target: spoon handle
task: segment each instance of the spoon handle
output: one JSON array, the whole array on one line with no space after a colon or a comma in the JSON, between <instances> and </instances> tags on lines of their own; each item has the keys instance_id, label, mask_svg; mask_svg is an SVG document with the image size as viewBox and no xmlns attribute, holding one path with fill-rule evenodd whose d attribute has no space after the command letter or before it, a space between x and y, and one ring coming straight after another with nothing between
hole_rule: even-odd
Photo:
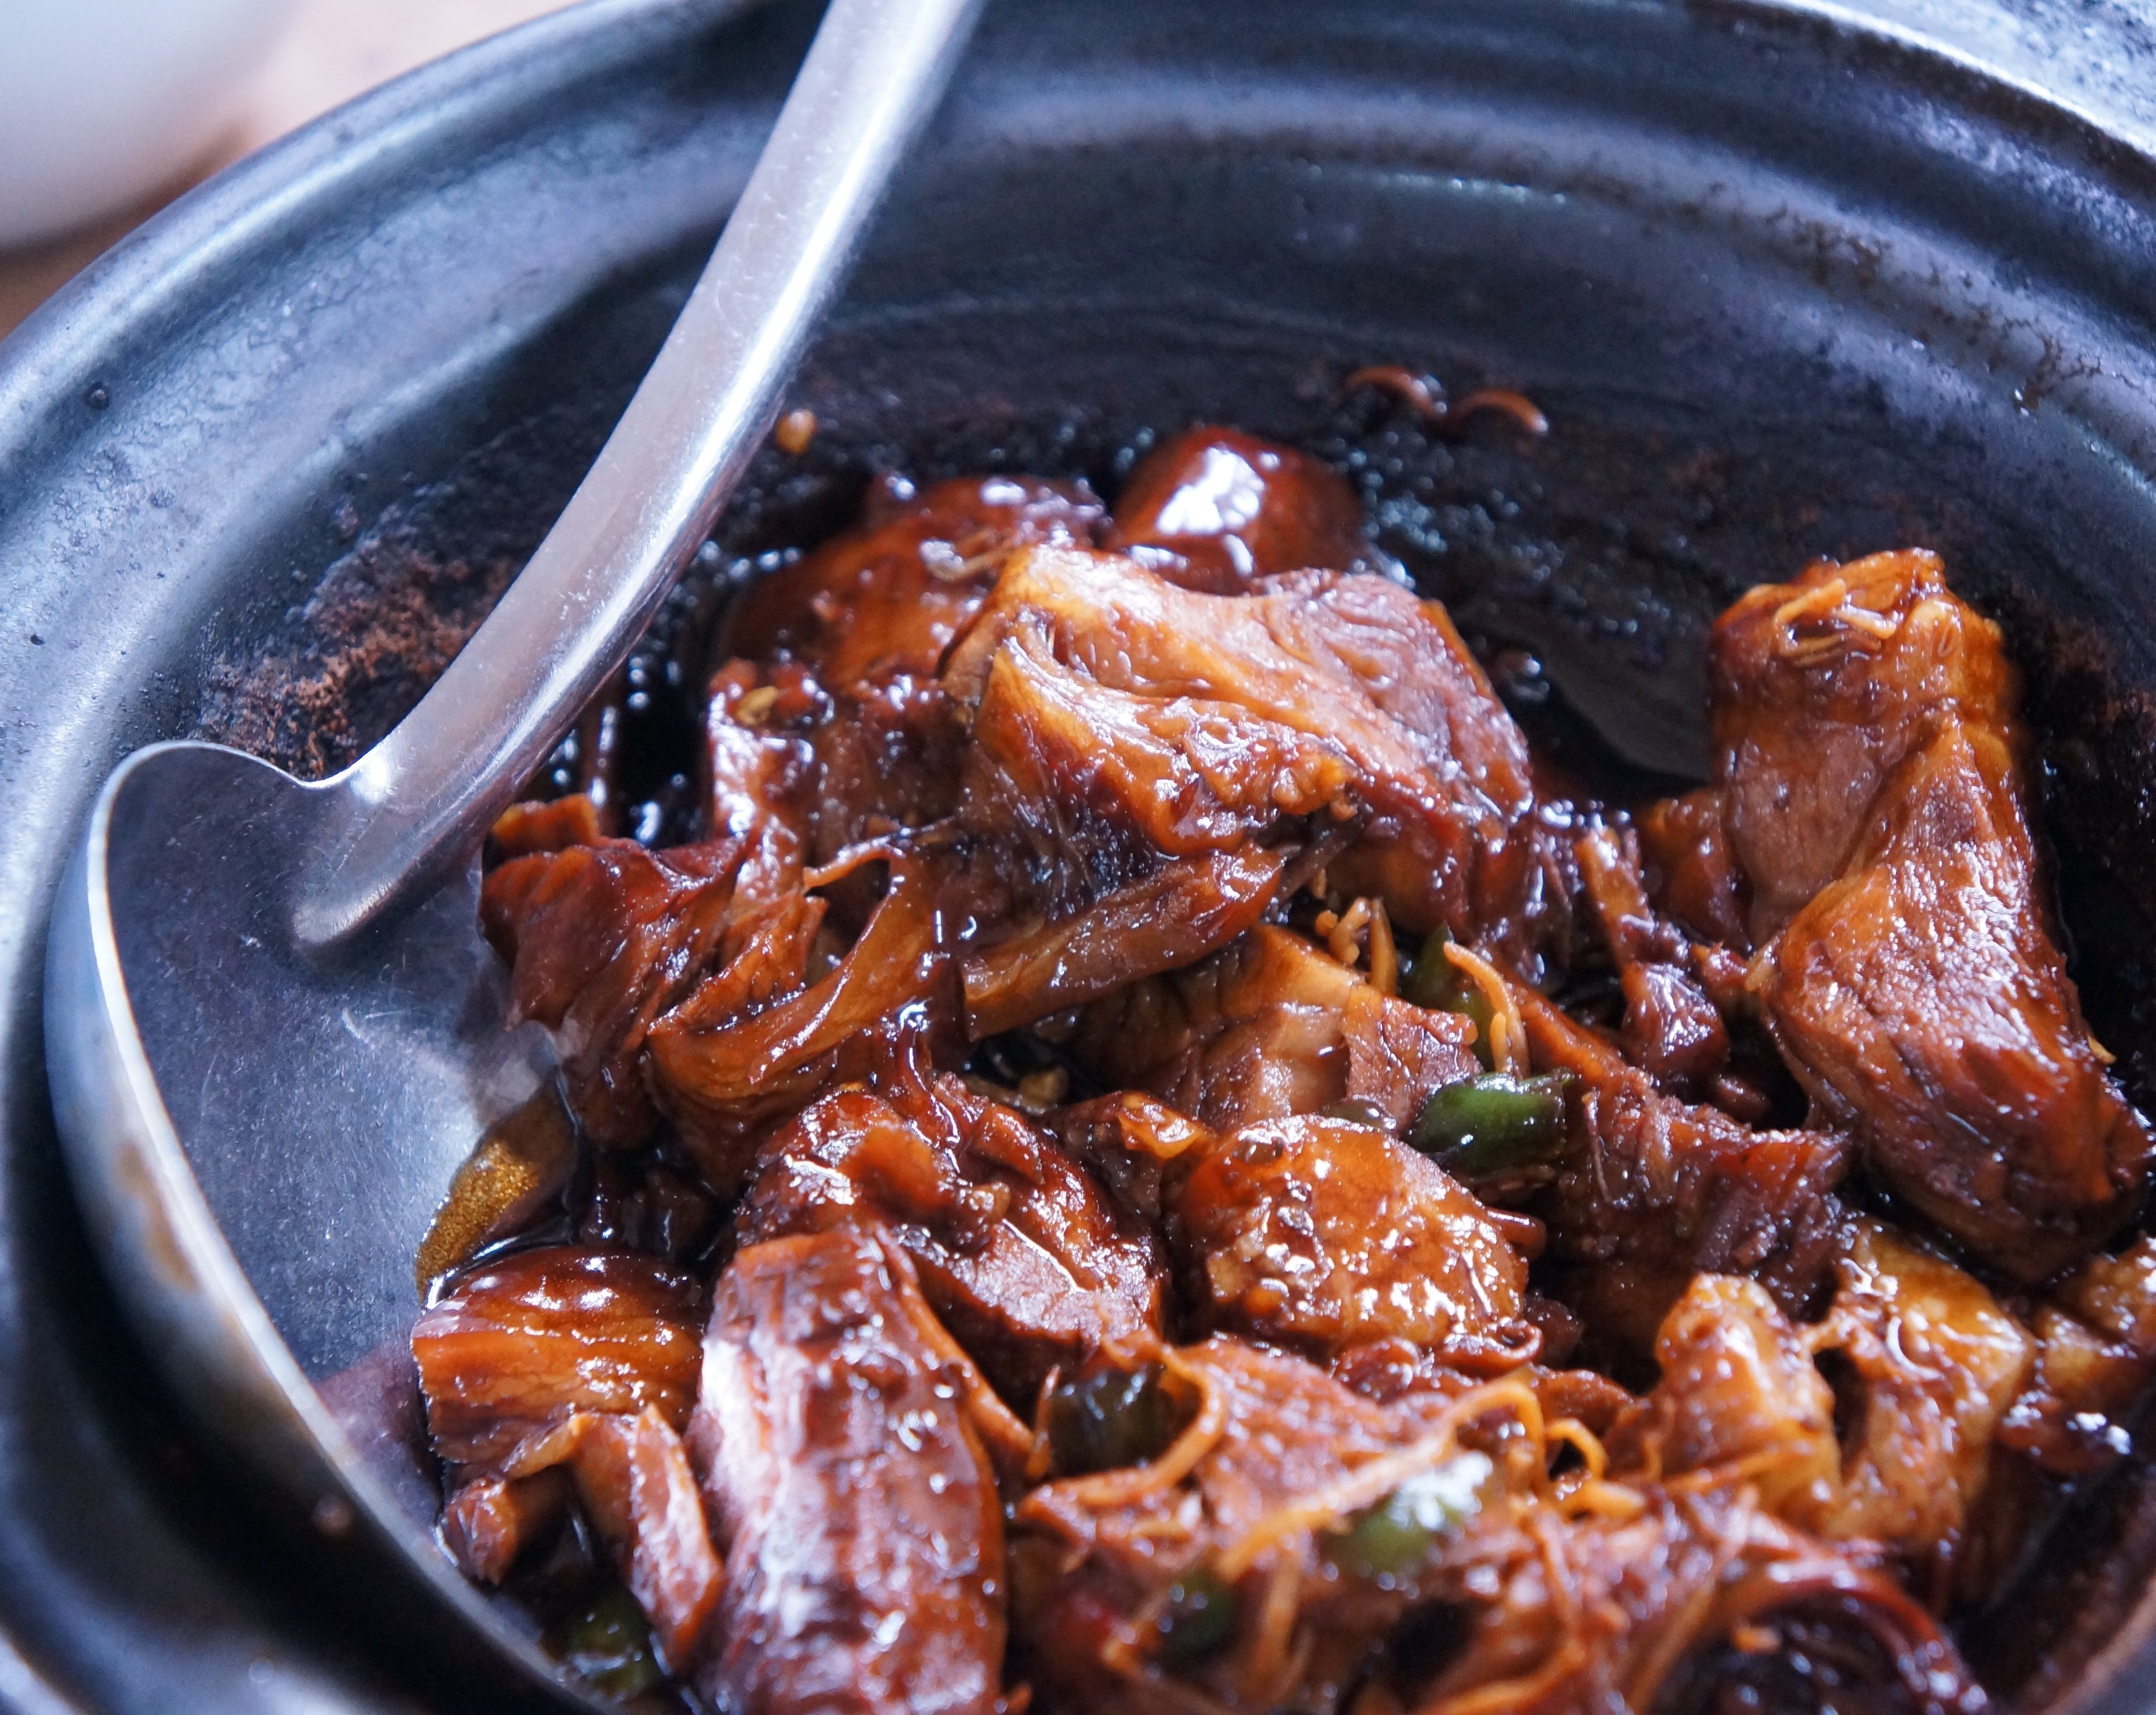
<instances>
[{"instance_id":1,"label":"spoon handle","mask_svg":"<svg viewBox=\"0 0 2156 1715\"><path fill-rule=\"evenodd\" d=\"M302 947L327 949L429 890L478 845L486 829L629 652L715 522L763 438L810 329L833 293L896 166L939 99L978 8L978 0L832 0L765 149L690 298L613 432L557 521L486 620L432 688L388 737L321 788L329 797L321 857L300 876L291 910L295 938Z\"/></svg>"}]
</instances>

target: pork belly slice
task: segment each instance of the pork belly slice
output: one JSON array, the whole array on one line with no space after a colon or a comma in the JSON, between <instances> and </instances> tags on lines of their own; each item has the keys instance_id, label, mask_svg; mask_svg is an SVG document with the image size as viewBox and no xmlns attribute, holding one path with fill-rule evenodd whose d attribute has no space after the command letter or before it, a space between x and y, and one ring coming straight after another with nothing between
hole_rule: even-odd
<instances>
[{"instance_id":1,"label":"pork belly slice","mask_svg":"<svg viewBox=\"0 0 2156 1715\"><path fill-rule=\"evenodd\" d=\"M512 1253L466 1276L420 1317L411 1338L432 1436L439 1456L458 1466L485 1469L531 1434L579 1411L634 1415L650 1406L677 1429L685 1422L697 1384L703 1295L696 1281L639 1252L548 1245Z\"/></svg>"}]
</instances>

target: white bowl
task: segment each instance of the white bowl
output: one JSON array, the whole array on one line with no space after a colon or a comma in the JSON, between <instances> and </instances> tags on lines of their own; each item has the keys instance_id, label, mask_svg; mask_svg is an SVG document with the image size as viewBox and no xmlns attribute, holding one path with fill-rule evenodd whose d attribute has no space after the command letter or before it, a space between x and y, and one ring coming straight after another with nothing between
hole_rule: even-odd
<instances>
[{"instance_id":1,"label":"white bowl","mask_svg":"<svg viewBox=\"0 0 2156 1715\"><path fill-rule=\"evenodd\" d=\"M198 164L237 115L250 74L273 42L293 0L0 0L0 248L49 237L116 213Z\"/></svg>"}]
</instances>

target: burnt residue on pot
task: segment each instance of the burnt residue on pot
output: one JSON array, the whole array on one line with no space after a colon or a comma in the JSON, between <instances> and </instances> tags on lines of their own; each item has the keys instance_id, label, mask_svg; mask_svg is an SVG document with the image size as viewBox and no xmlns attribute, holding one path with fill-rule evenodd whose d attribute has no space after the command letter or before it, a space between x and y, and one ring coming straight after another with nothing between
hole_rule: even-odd
<instances>
[{"instance_id":1,"label":"burnt residue on pot","mask_svg":"<svg viewBox=\"0 0 2156 1715\"><path fill-rule=\"evenodd\" d=\"M296 619L301 638L254 661L219 659L206 675L199 735L268 758L303 778L320 778L339 769L386 732L452 660L511 580L515 564L503 558L477 567L462 558L443 562L427 551L399 518L384 519L351 553L336 563Z\"/></svg>"}]
</instances>

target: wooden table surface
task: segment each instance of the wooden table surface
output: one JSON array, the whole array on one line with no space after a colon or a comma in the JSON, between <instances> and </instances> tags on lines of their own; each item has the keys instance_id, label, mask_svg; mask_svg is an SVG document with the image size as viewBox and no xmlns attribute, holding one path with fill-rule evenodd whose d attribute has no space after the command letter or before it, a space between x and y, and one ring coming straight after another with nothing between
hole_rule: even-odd
<instances>
[{"instance_id":1,"label":"wooden table surface","mask_svg":"<svg viewBox=\"0 0 2156 1715\"><path fill-rule=\"evenodd\" d=\"M254 93L242 119L204 160L175 162L172 180L162 192L127 213L67 237L22 250L0 252L0 336L7 333L62 284L169 198L217 170L352 96L451 50L566 4L567 0L300 0L295 15L254 84Z\"/></svg>"}]
</instances>

